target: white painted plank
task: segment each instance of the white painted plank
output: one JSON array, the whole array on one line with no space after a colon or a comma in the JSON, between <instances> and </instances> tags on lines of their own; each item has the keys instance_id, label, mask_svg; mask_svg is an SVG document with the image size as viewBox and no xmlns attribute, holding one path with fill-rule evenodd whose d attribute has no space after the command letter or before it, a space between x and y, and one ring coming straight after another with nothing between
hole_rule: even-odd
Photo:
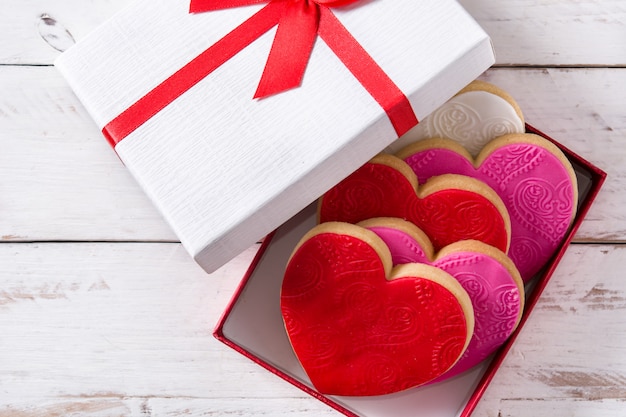
<instances>
[{"instance_id":1,"label":"white painted plank","mask_svg":"<svg viewBox=\"0 0 626 417\"><path fill-rule=\"evenodd\" d=\"M53 396L116 396L211 397L210 389L222 385L222 395L245 395L235 385L221 384L224 374L242 372L262 372L242 361L213 338L212 329L243 274L254 248L212 276L207 276L187 255L179 244L137 244L127 243L105 244L49 244L0 244L3 269L0 278L0 320L4 335L0 342L2 374L39 382L24 392L22 383L3 385L2 402L25 396L31 400Z\"/></svg>"},{"instance_id":2,"label":"white painted plank","mask_svg":"<svg viewBox=\"0 0 626 417\"><path fill-rule=\"evenodd\" d=\"M5 0L0 5L0 34L0 63L5 64L35 65L51 64L58 55L76 40L80 39L129 2L129 0L99 0L93 1L71 0L64 0L52 2L44 2L36 0Z\"/></svg>"},{"instance_id":3,"label":"white painted plank","mask_svg":"<svg viewBox=\"0 0 626 417\"><path fill-rule=\"evenodd\" d=\"M254 247L211 276L205 275L176 243L48 243L32 244L6 243L0 245L0 325L0 416L62 415L71 412L94 416L117 415L129 416L150 415L339 415L215 340L210 334L255 251ZM622 320L626 302L626 283L622 276L626 245L572 245L566 255L474 415L537 416L555 412L551 407L558 403L560 410L597 410L596 416L620 415L626 405L626 331Z\"/></svg>"},{"instance_id":4,"label":"white painted plank","mask_svg":"<svg viewBox=\"0 0 626 417\"><path fill-rule=\"evenodd\" d=\"M549 416L558 410L558 415L577 416L623 415L626 408L626 333L623 320L626 307L626 287L623 276L626 245L572 245L566 254L527 323L477 409L476 415L505 416Z\"/></svg>"},{"instance_id":5,"label":"white painted plank","mask_svg":"<svg viewBox=\"0 0 626 417\"><path fill-rule=\"evenodd\" d=\"M14 244L0 244L0 318L0 416L31 415L65 415L70 412L92 415L147 415L143 411L150 409L154 416L171 415L189 408L197 415L203 410L210 414L254 415L258 407L256 399L267 406L266 415L304 415L312 411L318 415L328 415L326 408L301 392L214 339L211 332L256 251L254 247L211 276L207 276L189 257L179 244L158 243L148 244L118 243L110 244L74 243Z\"/></svg>"},{"instance_id":6,"label":"white painted plank","mask_svg":"<svg viewBox=\"0 0 626 417\"><path fill-rule=\"evenodd\" d=\"M287 399L271 398L260 398L248 399L236 398L202 399L183 397L171 397L167 398L153 397L106 396L100 397L64 397L60 399L48 399L38 402L35 407L28 403L6 405L5 407L0 406L0 417L114 417L172 417L189 416L276 417L309 417L340 416L340 414L309 397Z\"/></svg>"},{"instance_id":7,"label":"white painted plank","mask_svg":"<svg viewBox=\"0 0 626 417\"><path fill-rule=\"evenodd\" d=\"M497 57L497 65L570 66L622 66L626 64L626 3L621 0L591 0L579 1L565 0L543 1L529 0L501 1L485 0L458 0L492 37Z\"/></svg>"},{"instance_id":8,"label":"white painted plank","mask_svg":"<svg viewBox=\"0 0 626 417\"><path fill-rule=\"evenodd\" d=\"M626 65L626 3L620 0L595 0L579 1L563 0L545 1L523 0L459 0L492 37L498 58L497 65L536 65L543 66L566 65ZM79 0L65 0L43 4L36 0L7 0L0 4L0 34L0 63L11 64L51 64L59 53L58 49L64 49L73 39L78 40L131 0L98 0L87 2ZM66 29L71 36L65 34ZM47 20L41 16L48 16Z\"/></svg>"},{"instance_id":9,"label":"white painted plank","mask_svg":"<svg viewBox=\"0 0 626 417\"><path fill-rule=\"evenodd\" d=\"M599 399L596 401L575 400L567 398L561 399L534 399L532 400L520 398L521 399L502 400L497 413L490 412L484 416L489 417L515 417L522 416L545 417L563 416L572 417L623 417L626 406L624 399ZM519 410L523 410L520 414ZM476 415L480 415L477 411Z\"/></svg>"},{"instance_id":10,"label":"white painted plank","mask_svg":"<svg viewBox=\"0 0 626 417\"><path fill-rule=\"evenodd\" d=\"M83 107L53 67L0 67L0 91L6 92L0 96L0 166L2 170L0 185L0 235L3 240L177 240L174 235L109 146Z\"/></svg>"},{"instance_id":11,"label":"white painted plank","mask_svg":"<svg viewBox=\"0 0 626 417\"><path fill-rule=\"evenodd\" d=\"M0 163L3 179L0 183L0 233L3 240L31 241L36 240L177 240L174 235L106 143L84 109L59 75L50 67L0 67L0 90L9 92L0 98ZM509 91L520 103L528 121L608 172L609 180L579 233L577 240L626 240L626 215L623 210L626 196L626 166L622 162L626 157L626 101L622 98L626 87L626 69L495 69L487 72L483 78Z\"/></svg>"}]
</instances>

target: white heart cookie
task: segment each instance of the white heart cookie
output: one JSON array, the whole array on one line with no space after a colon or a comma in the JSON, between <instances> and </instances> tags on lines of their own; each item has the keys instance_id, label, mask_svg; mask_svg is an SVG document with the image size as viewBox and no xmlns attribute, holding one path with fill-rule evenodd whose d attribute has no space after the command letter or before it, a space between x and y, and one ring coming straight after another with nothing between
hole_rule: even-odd
<instances>
[{"instance_id":1,"label":"white heart cookie","mask_svg":"<svg viewBox=\"0 0 626 417\"><path fill-rule=\"evenodd\" d=\"M486 143L497 137L512 133L524 133L525 127L523 116L517 104L506 92L491 84L481 81L474 81L443 105L421 121L418 125L397 141L389 148L392 152L396 151L404 145L424 139L441 137L452 139L462 144L473 156L477 155Z\"/></svg>"}]
</instances>

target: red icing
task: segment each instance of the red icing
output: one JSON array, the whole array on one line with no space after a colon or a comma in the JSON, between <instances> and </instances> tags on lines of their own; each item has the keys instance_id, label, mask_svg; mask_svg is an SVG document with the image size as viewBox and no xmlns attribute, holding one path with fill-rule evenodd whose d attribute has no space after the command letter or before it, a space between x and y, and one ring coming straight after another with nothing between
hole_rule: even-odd
<instances>
[{"instance_id":1,"label":"red icing","mask_svg":"<svg viewBox=\"0 0 626 417\"><path fill-rule=\"evenodd\" d=\"M281 294L281 309L292 346L299 360L315 387L324 394L345 395L380 395L399 391L428 382L442 374L455 363L463 352L468 330L465 316L457 298L444 287L424 277L410 276L388 280L379 255L369 244L353 236L330 233L323 233L314 236L302 244L293 255L286 269Z\"/></svg>"},{"instance_id":2,"label":"red icing","mask_svg":"<svg viewBox=\"0 0 626 417\"><path fill-rule=\"evenodd\" d=\"M502 214L491 201L479 193L458 189L445 189L420 198L414 187L404 174L392 167L382 164L369 162L326 193L323 197L319 209L319 222L336 221L355 223L374 217L399 217L412 222L424 231L431 240L436 250L460 240L475 239L507 252L510 237Z\"/></svg>"}]
</instances>

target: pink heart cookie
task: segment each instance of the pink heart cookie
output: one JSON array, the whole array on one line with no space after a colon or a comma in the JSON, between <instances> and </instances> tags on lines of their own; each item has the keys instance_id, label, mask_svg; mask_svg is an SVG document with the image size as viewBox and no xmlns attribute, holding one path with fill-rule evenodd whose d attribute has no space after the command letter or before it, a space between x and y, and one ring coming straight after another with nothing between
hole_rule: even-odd
<instances>
[{"instance_id":1,"label":"pink heart cookie","mask_svg":"<svg viewBox=\"0 0 626 417\"><path fill-rule=\"evenodd\" d=\"M524 281L531 279L550 259L566 234L576 214L578 193L576 176L570 163L560 149L546 139L534 134L511 134L497 138L484 147L475 160L464 148L454 141L440 138L421 141L406 147L397 155L410 165L420 181L426 181L432 177L451 173L471 176L488 184L501 198L510 214L511 224L511 241L509 255L519 270Z\"/></svg>"},{"instance_id":2,"label":"pink heart cookie","mask_svg":"<svg viewBox=\"0 0 626 417\"><path fill-rule=\"evenodd\" d=\"M374 232L385 242L391 253L394 265L417 262L434 266L452 275L469 294L475 314L475 326L471 341L461 359L447 372L432 382L444 380L467 370L484 360L506 341L518 325L523 311L524 301L523 281L513 263L504 253L493 247L478 241L462 241L446 246L435 255L433 247L427 236L413 224L397 218L378 218L368 220L357 224Z\"/></svg>"},{"instance_id":3,"label":"pink heart cookie","mask_svg":"<svg viewBox=\"0 0 626 417\"><path fill-rule=\"evenodd\" d=\"M281 310L289 340L298 359L316 389L325 394L360 396L381 395L403 390L426 383L442 375L458 361L470 341L474 326L474 315L469 295L452 276L437 268L422 264L406 264L393 267L389 250L376 234L364 228L349 223L329 222L315 227L302 238L292 253L285 272L281 290Z\"/></svg>"}]
</instances>

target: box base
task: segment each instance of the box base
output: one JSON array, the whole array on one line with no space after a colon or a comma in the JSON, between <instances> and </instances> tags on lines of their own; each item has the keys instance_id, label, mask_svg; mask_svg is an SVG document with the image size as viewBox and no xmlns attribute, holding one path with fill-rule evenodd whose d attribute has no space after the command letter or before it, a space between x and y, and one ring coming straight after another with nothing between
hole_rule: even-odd
<instances>
[{"instance_id":1,"label":"box base","mask_svg":"<svg viewBox=\"0 0 626 417\"><path fill-rule=\"evenodd\" d=\"M571 162L577 175L579 191L579 206L575 221L560 248L543 270L527 284L525 310L518 328L504 346L488 359L467 372L445 381L388 395L371 397L344 397L323 395L314 389L292 350L283 323L280 308L280 293L285 265L293 249L302 236L316 224L316 204L311 205L292 218L265 239L262 246L215 330L215 336L221 341L282 378L348 416L382 417L392 415L396 417L434 417L469 416L507 354L581 223L606 177L606 173L591 164L531 126L527 125L527 132L541 135L559 146Z\"/></svg>"}]
</instances>

